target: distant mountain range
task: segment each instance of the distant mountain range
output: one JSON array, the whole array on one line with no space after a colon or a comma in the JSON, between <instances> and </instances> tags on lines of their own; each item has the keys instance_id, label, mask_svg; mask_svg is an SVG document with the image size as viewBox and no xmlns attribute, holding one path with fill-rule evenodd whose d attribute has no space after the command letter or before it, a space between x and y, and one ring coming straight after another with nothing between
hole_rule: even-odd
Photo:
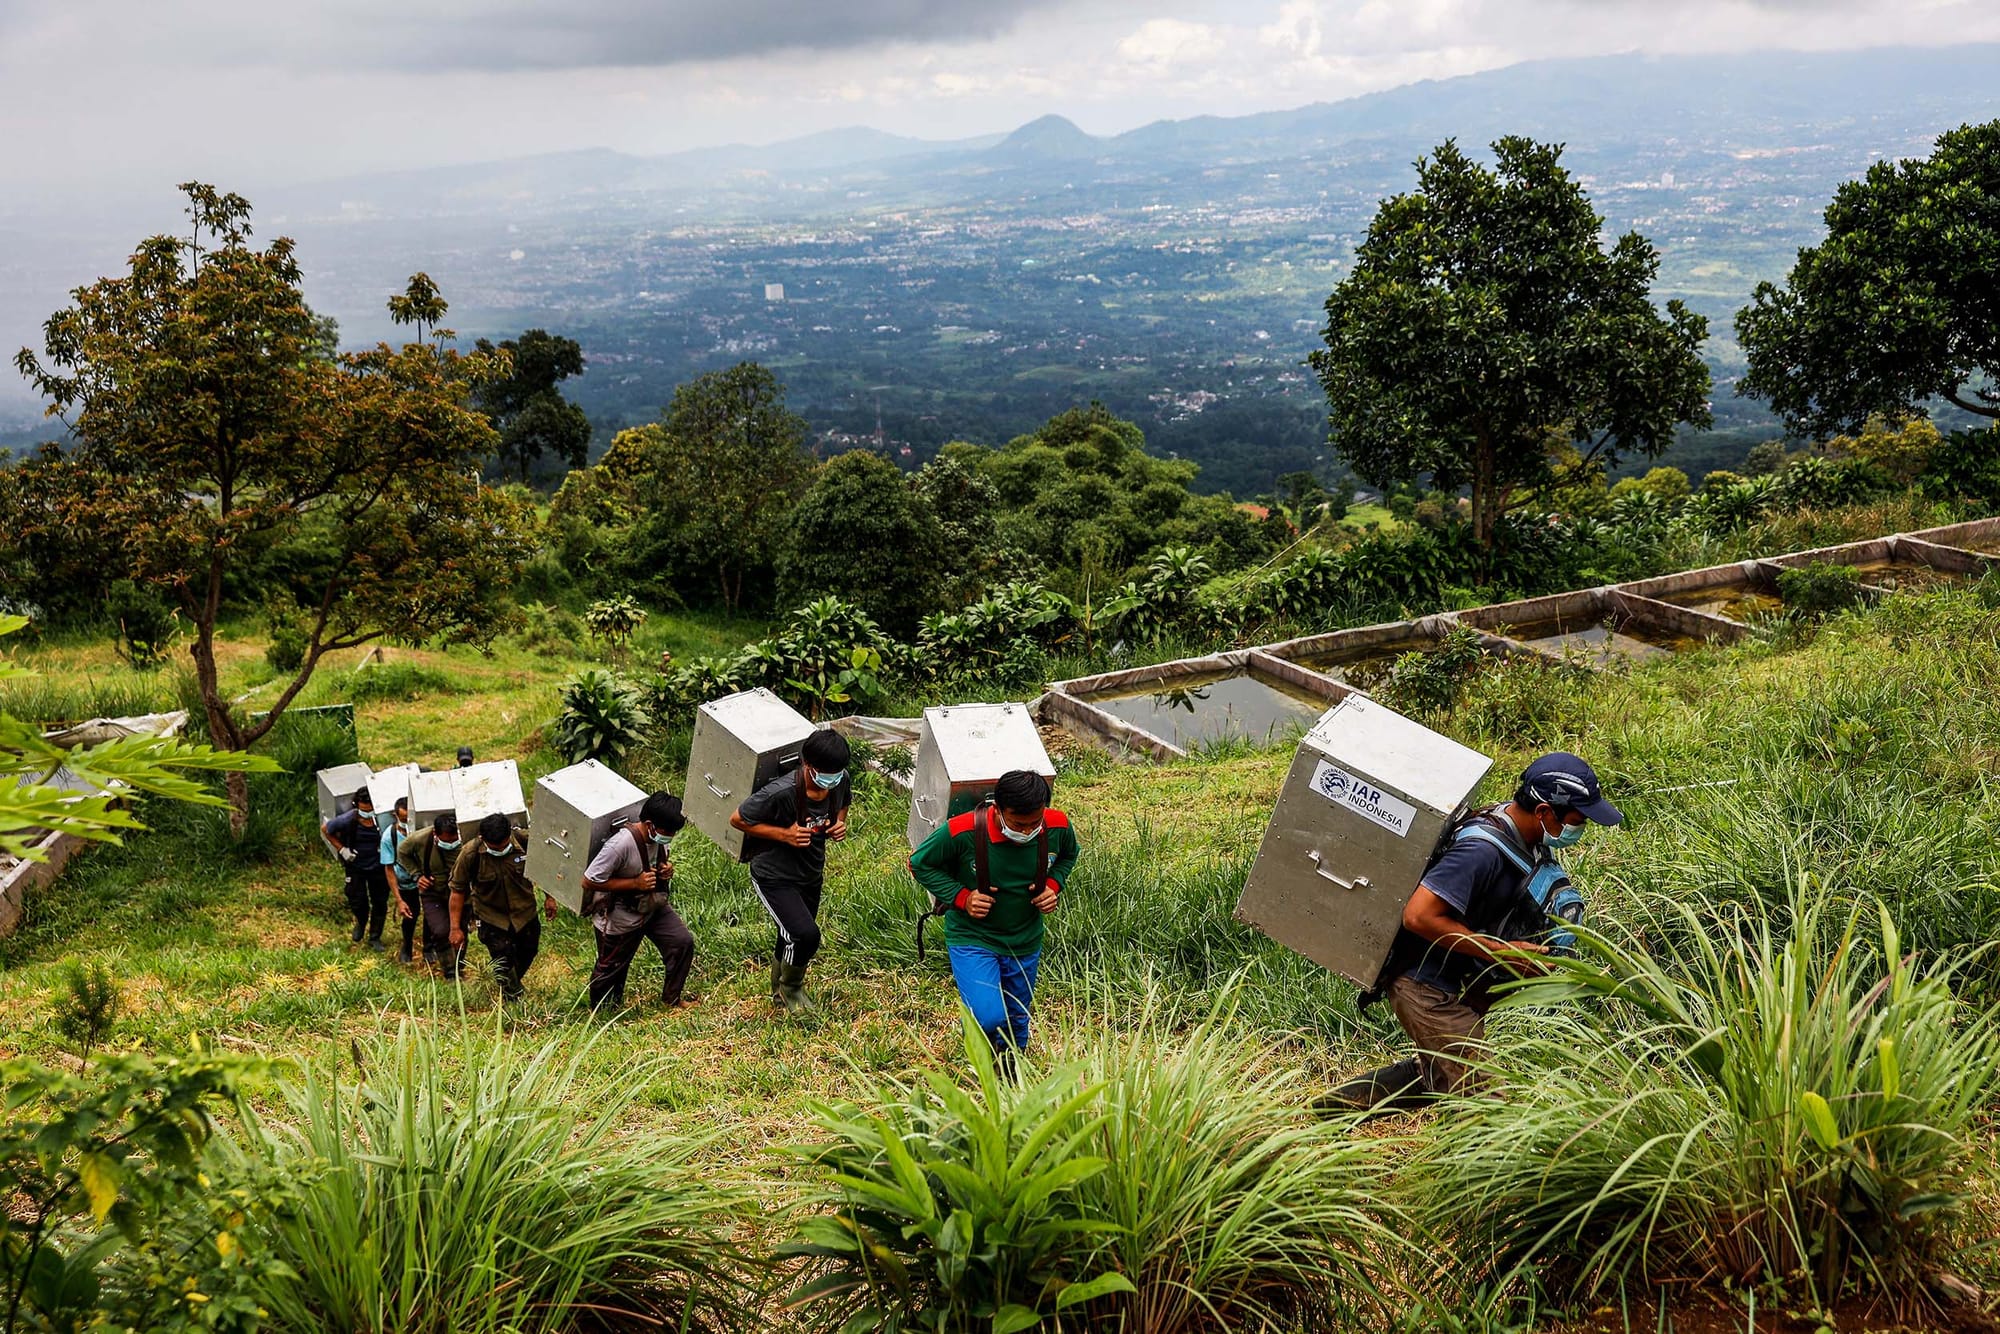
<instances>
[{"instance_id":1,"label":"distant mountain range","mask_svg":"<svg viewBox=\"0 0 2000 1334\"><path fill-rule=\"evenodd\" d=\"M1539 61L1279 112L1163 120L1114 136L1092 136L1062 116L1045 116L1004 135L930 141L864 127L834 129L769 145L729 145L648 157L597 149L349 178L266 193L260 209L318 218L441 215L503 203L512 208L563 210L625 196L649 196L706 212L773 211L789 216L829 207L828 190L866 187L878 203L915 190L934 200L939 186L953 180L1013 185L1020 174L1051 171L1094 178L1183 164L1309 155L1361 144L1411 155L1449 136L1480 145L1506 132L1599 145L1640 138L1657 141L1725 135L1744 144L1790 145L1803 129L1896 133L2000 115L2000 44L1827 53L1759 52L1727 55L1621 56Z\"/></svg>"}]
</instances>

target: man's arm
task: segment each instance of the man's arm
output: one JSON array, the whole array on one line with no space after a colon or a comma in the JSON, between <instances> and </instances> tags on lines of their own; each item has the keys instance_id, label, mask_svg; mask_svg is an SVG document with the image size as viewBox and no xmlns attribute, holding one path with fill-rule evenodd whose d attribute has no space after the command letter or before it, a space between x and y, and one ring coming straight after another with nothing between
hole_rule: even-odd
<instances>
[{"instance_id":1,"label":"man's arm","mask_svg":"<svg viewBox=\"0 0 2000 1334\"><path fill-rule=\"evenodd\" d=\"M620 830L609 837L585 870L582 883L585 893L602 892L619 893L652 890L658 885L656 872L644 871L635 876L618 876L618 872L628 860L623 849L615 845L614 840L623 835L636 847L636 837L627 830Z\"/></svg>"},{"instance_id":2,"label":"man's arm","mask_svg":"<svg viewBox=\"0 0 2000 1334\"><path fill-rule=\"evenodd\" d=\"M771 784L765 790L754 793L741 804L730 820L731 826L746 835L796 847L808 847L811 842L811 832L798 823L798 813L782 795L771 792ZM788 818L789 824L779 825L774 822L781 817Z\"/></svg>"},{"instance_id":3,"label":"man's arm","mask_svg":"<svg viewBox=\"0 0 2000 1334\"><path fill-rule=\"evenodd\" d=\"M323 835L332 846L337 857L344 862L351 862L354 858L354 851L345 841L344 834L351 831L356 822L346 821L344 813L322 822L321 829Z\"/></svg>"},{"instance_id":4,"label":"man's arm","mask_svg":"<svg viewBox=\"0 0 2000 1334\"><path fill-rule=\"evenodd\" d=\"M958 847L948 825L940 825L923 842L910 859L911 873L918 884L939 904L965 908L974 891L961 883Z\"/></svg>"},{"instance_id":5,"label":"man's arm","mask_svg":"<svg viewBox=\"0 0 2000 1334\"><path fill-rule=\"evenodd\" d=\"M414 855L420 846L429 847L428 842L420 842L422 835L414 834L401 840L397 847L395 866L404 883L417 885L424 889L423 881L428 878L423 872L421 864Z\"/></svg>"},{"instance_id":6,"label":"man's arm","mask_svg":"<svg viewBox=\"0 0 2000 1334\"><path fill-rule=\"evenodd\" d=\"M1426 885L1420 885L1404 908L1401 924L1414 934L1449 951L1500 964L1524 975L1543 975L1547 970L1536 962L1515 957L1521 954L1548 954L1547 946L1538 943L1523 941L1507 942L1495 937L1470 932L1450 903Z\"/></svg>"}]
</instances>

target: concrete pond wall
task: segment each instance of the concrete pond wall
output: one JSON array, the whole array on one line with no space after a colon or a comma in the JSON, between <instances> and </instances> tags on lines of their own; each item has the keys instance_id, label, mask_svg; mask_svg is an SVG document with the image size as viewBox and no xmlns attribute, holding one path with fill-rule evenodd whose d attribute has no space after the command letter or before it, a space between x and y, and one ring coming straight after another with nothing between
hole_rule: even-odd
<instances>
[{"instance_id":1,"label":"concrete pond wall","mask_svg":"<svg viewBox=\"0 0 2000 1334\"><path fill-rule=\"evenodd\" d=\"M1346 675L1368 682L1395 656L1432 647L1455 625L1474 630L1484 651L1500 656L1527 654L1599 667L1619 658L1650 657L1701 646L1737 643L1750 632L1747 623L1783 610L1776 579L1781 571L1820 562L1861 566L1868 596L1883 597L1886 588L1864 578L1871 568L1889 579L1897 568L1971 580L2000 567L2000 516L1915 532L1668 574L1641 580L1295 638L1253 647L1054 683L1038 703L1039 717L1126 757L1164 761L1185 758L1188 749L1102 707L1111 699L1233 677L1248 677L1327 704L1368 689Z\"/></svg>"}]
</instances>

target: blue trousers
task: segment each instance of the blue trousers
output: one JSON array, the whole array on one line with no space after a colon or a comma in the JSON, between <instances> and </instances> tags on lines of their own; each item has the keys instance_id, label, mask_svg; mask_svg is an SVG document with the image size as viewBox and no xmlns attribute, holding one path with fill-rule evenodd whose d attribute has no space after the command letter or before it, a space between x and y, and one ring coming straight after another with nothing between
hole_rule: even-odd
<instances>
[{"instance_id":1,"label":"blue trousers","mask_svg":"<svg viewBox=\"0 0 2000 1334\"><path fill-rule=\"evenodd\" d=\"M953 944L947 951L958 993L997 1052L1006 1046L1025 1051L1029 1036L1030 1012L1040 953L1024 957L1001 955L983 947Z\"/></svg>"}]
</instances>

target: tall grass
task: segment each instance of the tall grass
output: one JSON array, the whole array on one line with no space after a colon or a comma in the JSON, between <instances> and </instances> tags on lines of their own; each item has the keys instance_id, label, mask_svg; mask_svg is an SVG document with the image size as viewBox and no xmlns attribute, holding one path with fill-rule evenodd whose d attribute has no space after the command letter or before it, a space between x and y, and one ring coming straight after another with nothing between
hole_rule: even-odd
<instances>
[{"instance_id":1,"label":"tall grass","mask_svg":"<svg viewBox=\"0 0 2000 1334\"><path fill-rule=\"evenodd\" d=\"M291 1330L389 1330L468 1334L552 1334L592 1323L691 1330L749 1328L742 1257L730 1236L752 1216L744 1199L695 1162L706 1146L701 1138L626 1132L645 1073L634 1069L607 1085L591 1074L588 1043L564 1056L554 1043L528 1048L510 1038L466 1032L455 1040L411 1022L354 1048L362 1073L350 1081L318 1062L279 1088L277 1111L225 1145L217 1166L225 1177L271 1170L309 1179L297 1206L269 1224L257 1244L283 1260L293 1273L263 1296L275 1324Z\"/></svg>"},{"instance_id":2,"label":"tall grass","mask_svg":"<svg viewBox=\"0 0 2000 1334\"><path fill-rule=\"evenodd\" d=\"M780 1253L808 1260L809 1275L788 1301L814 1330L1117 1329L1143 1334L1228 1329L1297 1331L1382 1324L1392 1306L1395 1260L1406 1258L1393 1209L1383 1206L1379 1146L1351 1137L1347 1123L1314 1120L1302 1111L1305 1093L1269 1047L1243 1040L1227 1004L1184 1033L1156 992L1133 1014L1102 1013L1060 1035L1054 1062L1017 1083L995 1076L989 1047L968 1022L966 1052L978 1079L971 1091L936 1073L915 1085L886 1082L868 1105L819 1108L819 1142L793 1150L818 1173L805 1198L821 1210Z\"/></svg>"},{"instance_id":3,"label":"tall grass","mask_svg":"<svg viewBox=\"0 0 2000 1334\"><path fill-rule=\"evenodd\" d=\"M1513 1006L1580 1000L1587 1004L1545 1019L1491 1064L1497 1101L1462 1101L1410 1171L1419 1206L1479 1278L1534 1266L1559 1290L1591 1294L1622 1281L1715 1280L1779 1287L1790 1300L1827 1304L1851 1289L1909 1304L1952 1250L1980 1151L1975 1139L2000 1087L2000 1031L1991 1012L1961 1005L1953 991L1968 955L1909 955L1890 914L1876 902L1807 880L1796 883L1784 925L1759 902L1657 901L1635 926L1589 943L1587 956L1510 998Z\"/></svg>"}]
</instances>

